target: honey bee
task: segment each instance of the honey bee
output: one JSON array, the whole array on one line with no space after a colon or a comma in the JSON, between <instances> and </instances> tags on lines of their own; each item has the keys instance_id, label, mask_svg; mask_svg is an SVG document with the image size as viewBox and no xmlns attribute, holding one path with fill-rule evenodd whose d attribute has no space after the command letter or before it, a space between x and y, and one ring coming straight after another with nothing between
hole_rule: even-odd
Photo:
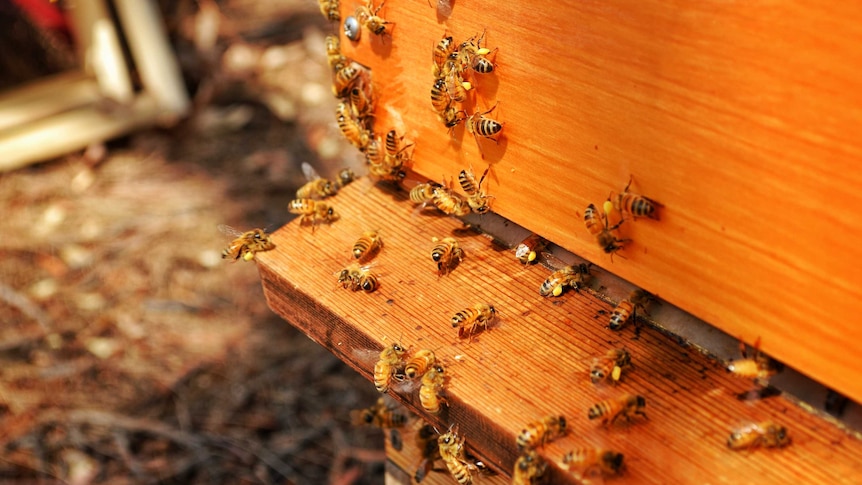
<instances>
[{"instance_id":1,"label":"honey bee","mask_svg":"<svg viewBox=\"0 0 862 485\"><path fill-rule=\"evenodd\" d=\"M484 303L480 303L458 312L451 318L452 328L458 328L458 337L463 338L474 335L479 327L486 329L488 325L496 316L496 310L492 305Z\"/></svg>"},{"instance_id":2,"label":"honey bee","mask_svg":"<svg viewBox=\"0 0 862 485\"><path fill-rule=\"evenodd\" d=\"M517 246L515 250L515 258L523 264L531 264L537 262L537 258L540 252L545 249L548 242L536 234L532 234L528 237Z\"/></svg>"},{"instance_id":3,"label":"honey bee","mask_svg":"<svg viewBox=\"0 0 862 485\"><path fill-rule=\"evenodd\" d=\"M614 331L621 331L633 315L635 319L639 308L642 313L647 313L646 308L649 303L656 299L653 295L641 289L635 289L630 294L627 299L621 300L614 309L610 317L609 328Z\"/></svg>"},{"instance_id":4,"label":"honey bee","mask_svg":"<svg viewBox=\"0 0 862 485\"><path fill-rule=\"evenodd\" d=\"M769 448L783 447L790 444L791 440L785 427L769 421L757 424L750 424L737 429L732 432L727 441L727 447L733 450L750 449L755 449L760 447Z\"/></svg>"},{"instance_id":5,"label":"honey bee","mask_svg":"<svg viewBox=\"0 0 862 485\"><path fill-rule=\"evenodd\" d=\"M312 166L304 161L301 166L303 172L308 182L295 191L297 199L324 198L333 195L337 192L338 188L336 183L320 177Z\"/></svg>"},{"instance_id":6,"label":"honey bee","mask_svg":"<svg viewBox=\"0 0 862 485\"><path fill-rule=\"evenodd\" d=\"M590 420L601 418L601 424L604 426L612 425L621 417L625 417L629 422L636 414L647 418L646 414L644 410L646 403L645 398L639 395L626 394L621 397L600 402L591 407L588 412L588 416Z\"/></svg>"},{"instance_id":7,"label":"honey bee","mask_svg":"<svg viewBox=\"0 0 862 485\"><path fill-rule=\"evenodd\" d=\"M339 104L336 114L336 119L341 132L350 143L359 149L363 151L368 147L371 137L370 132L359 122L353 116L350 112L350 108L347 104L343 102Z\"/></svg>"},{"instance_id":8,"label":"honey bee","mask_svg":"<svg viewBox=\"0 0 862 485\"><path fill-rule=\"evenodd\" d=\"M489 199L493 197L486 194L481 188L482 183L490 169L489 166L483 173L480 179L477 181L475 175L471 169L462 170L459 174L459 182L464 192L468 195L467 202L473 212L481 214L487 213L490 209L489 203Z\"/></svg>"},{"instance_id":9,"label":"honey bee","mask_svg":"<svg viewBox=\"0 0 862 485\"><path fill-rule=\"evenodd\" d=\"M426 371L432 368L436 361L435 355L433 351L428 349L421 349L415 353L405 366L405 373L408 378L413 379L420 375L424 375Z\"/></svg>"},{"instance_id":10,"label":"honey bee","mask_svg":"<svg viewBox=\"0 0 862 485\"><path fill-rule=\"evenodd\" d=\"M406 144L402 146L403 136L399 137L398 138L397 133L394 129L387 132L385 143L385 158L386 162L391 169L400 169L401 167L409 157L405 154L405 150L413 146L412 143Z\"/></svg>"},{"instance_id":11,"label":"honey bee","mask_svg":"<svg viewBox=\"0 0 862 485\"><path fill-rule=\"evenodd\" d=\"M471 471L476 468L466 460L464 446L465 438L457 435L457 425L454 429L450 429L447 433L441 434L438 438L438 444L440 455L450 473L460 485L471 485L473 482Z\"/></svg>"},{"instance_id":12,"label":"honey bee","mask_svg":"<svg viewBox=\"0 0 862 485\"><path fill-rule=\"evenodd\" d=\"M624 456L620 453L605 449L589 448L580 448L571 451L565 454L562 459L563 468L577 475L579 478L601 476L617 476L622 470Z\"/></svg>"},{"instance_id":13,"label":"honey bee","mask_svg":"<svg viewBox=\"0 0 862 485\"><path fill-rule=\"evenodd\" d=\"M437 113L442 113L449 108L452 102L452 99L448 91L446 79L442 77L435 79L431 89L431 102L432 106Z\"/></svg>"},{"instance_id":14,"label":"honey bee","mask_svg":"<svg viewBox=\"0 0 862 485\"><path fill-rule=\"evenodd\" d=\"M353 115L360 119L370 115L373 110L373 99L371 94L365 88L365 84L358 82L349 90L349 99Z\"/></svg>"},{"instance_id":15,"label":"honey bee","mask_svg":"<svg viewBox=\"0 0 862 485\"><path fill-rule=\"evenodd\" d=\"M438 275L441 276L448 274L463 258L464 254L458 242L454 238L446 237L440 240L434 238L433 241L437 243L431 251L431 257L433 261L437 263Z\"/></svg>"},{"instance_id":16,"label":"honey bee","mask_svg":"<svg viewBox=\"0 0 862 485\"><path fill-rule=\"evenodd\" d=\"M465 216L471 212L471 208L467 200L447 187L442 186L435 190L432 202L438 209L448 215L461 216Z\"/></svg>"},{"instance_id":17,"label":"honey bee","mask_svg":"<svg viewBox=\"0 0 862 485\"><path fill-rule=\"evenodd\" d=\"M432 53L433 67L434 78L439 78L445 76L444 67L448 58L457 48L452 36L446 36L444 33L444 37L434 46Z\"/></svg>"},{"instance_id":18,"label":"honey bee","mask_svg":"<svg viewBox=\"0 0 862 485\"><path fill-rule=\"evenodd\" d=\"M379 392L386 393L389 389L392 378L399 373L402 360L405 350L400 344L396 342L380 351L379 359L374 367L373 376L373 380L376 388Z\"/></svg>"},{"instance_id":19,"label":"honey bee","mask_svg":"<svg viewBox=\"0 0 862 485\"><path fill-rule=\"evenodd\" d=\"M486 74L493 72L495 65L485 57L493 51L486 48L481 47L481 42L485 35L484 31L475 43L472 38L460 45L457 52L458 65L461 70L471 69L479 73Z\"/></svg>"},{"instance_id":20,"label":"honey bee","mask_svg":"<svg viewBox=\"0 0 862 485\"><path fill-rule=\"evenodd\" d=\"M760 339L755 340L755 356L748 358L744 342L740 341L740 351L743 357L732 362L728 366L728 370L737 377L754 379L755 383L762 386L767 386L770 378L781 370L783 365L759 351Z\"/></svg>"},{"instance_id":21,"label":"honey bee","mask_svg":"<svg viewBox=\"0 0 862 485\"><path fill-rule=\"evenodd\" d=\"M457 125L467 120L467 113L463 110L458 110L453 106L448 106L447 108L438 114L438 117L449 130L450 135L457 126Z\"/></svg>"},{"instance_id":22,"label":"honey bee","mask_svg":"<svg viewBox=\"0 0 862 485\"><path fill-rule=\"evenodd\" d=\"M533 449L528 449L518 457L515 463L513 473L513 485L530 485L538 482L539 478L544 475L547 468L547 464L539 453Z\"/></svg>"},{"instance_id":23,"label":"honey bee","mask_svg":"<svg viewBox=\"0 0 862 485\"><path fill-rule=\"evenodd\" d=\"M450 99L453 101L460 102L464 101L467 97L467 93L472 87L472 85L464 80L459 72L455 70L452 70L443 78L445 82L445 87Z\"/></svg>"},{"instance_id":24,"label":"honey bee","mask_svg":"<svg viewBox=\"0 0 862 485\"><path fill-rule=\"evenodd\" d=\"M533 449L566 435L568 431L565 416L559 416L549 415L537 421L528 424L520 433L517 438L516 442L520 450L529 449Z\"/></svg>"},{"instance_id":25,"label":"honey bee","mask_svg":"<svg viewBox=\"0 0 862 485\"><path fill-rule=\"evenodd\" d=\"M594 204L589 204L584 213L584 220L585 226L590 233L595 236L598 243L605 253L612 254L623 248L624 243L631 241L628 239L619 239L610 232L617 229L623 222L622 220L615 225L608 227L607 215L600 214Z\"/></svg>"},{"instance_id":26,"label":"honey bee","mask_svg":"<svg viewBox=\"0 0 862 485\"><path fill-rule=\"evenodd\" d=\"M423 374L419 391L420 404L428 412L435 415L440 412L442 400L441 396L445 383L445 370L443 366L438 363L434 365L427 371Z\"/></svg>"},{"instance_id":27,"label":"honey bee","mask_svg":"<svg viewBox=\"0 0 862 485\"><path fill-rule=\"evenodd\" d=\"M411 189L409 195L411 201L416 204L426 204L432 201L434 198L436 190L444 186L432 181L427 182L418 184Z\"/></svg>"},{"instance_id":28,"label":"honey bee","mask_svg":"<svg viewBox=\"0 0 862 485\"><path fill-rule=\"evenodd\" d=\"M355 242L352 250L354 258L360 261L367 259L375 254L383 247L383 242L377 231L367 231Z\"/></svg>"},{"instance_id":29,"label":"honey bee","mask_svg":"<svg viewBox=\"0 0 862 485\"><path fill-rule=\"evenodd\" d=\"M407 415L392 408L388 405L383 397L380 397L375 404L365 409L350 411L351 421L355 426L365 425L369 425L387 429L404 427L407 421Z\"/></svg>"},{"instance_id":30,"label":"honey bee","mask_svg":"<svg viewBox=\"0 0 862 485\"><path fill-rule=\"evenodd\" d=\"M607 352L605 356L593 359L590 371L590 376L592 384L597 384L604 381L609 378L613 384L619 381L623 369L631 365L631 356L627 349L622 348L620 349L612 349Z\"/></svg>"},{"instance_id":31,"label":"honey bee","mask_svg":"<svg viewBox=\"0 0 862 485\"><path fill-rule=\"evenodd\" d=\"M434 462L440 458L439 446L437 440L438 434L433 426L427 423L421 421L422 425L417 431L414 438L415 440L416 448L420 450L421 460L413 477L417 483L421 483L427 475L433 468Z\"/></svg>"},{"instance_id":32,"label":"honey bee","mask_svg":"<svg viewBox=\"0 0 862 485\"><path fill-rule=\"evenodd\" d=\"M341 53L340 45L340 41L338 37L334 35L327 35L325 41L327 61L334 75L336 73L349 64L349 59Z\"/></svg>"},{"instance_id":33,"label":"honey bee","mask_svg":"<svg viewBox=\"0 0 862 485\"><path fill-rule=\"evenodd\" d=\"M468 117L466 121L468 131L473 135L480 150L480 154L484 157L479 140L479 136L492 140L497 144L499 139L493 138L502 131L503 125L495 120L484 116L491 113L497 107L496 103L490 110L481 113L476 112Z\"/></svg>"},{"instance_id":34,"label":"honey bee","mask_svg":"<svg viewBox=\"0 0 862 485\"><path fill-rule=\"evenodd\" d=\"M371 0L369 0L366 5L357 7L355 11L355 15L360 24L364 25L369 31L378 36L388 34L387 30L389 25L394 25L394 23L385 20L377 15L385 3L385 1L380 4L376 9L374 8Z\"/></svg>"},{"instance_id":35,"label":"honey bee","mask_svg":"<svg viewBox=\"0 0 862 485\"><path fill-rule=\"evenodd\" d=\"M339 190L354 181L356 177L355 173L349 168L344 168L339 171L337 180L335 182Z\"/></svg>"},{"instance_id":36,"label":"honey bee","mask_svg":"<svg viewBox=\"0 0 862 485\"><path fill-rule=\"evenodd\" d=\"M333 92L336 97L343 98L347 96L350 90L360 77L364 68L356 62L351 62L334 72L333 79Z\"/></svg>"},{"instance_id":37,"label":"honey bee","mask_svg":"<svg viewBox=\"0 0 862 485\"><path fill-rule=\"evenodd\" d=\"M255 229L245 232L241 232L227 225L222 224L218 226L218 230L229 237L234 237L234 239L222 253L222 258L226 259L250 261L254 258L255 253L261 251L268 251L275 247L270 238L263 229Z\"/></svg>"},{"instance_id":38,"label":"honey bee","mask_svg":"<svg viewBox=\"0 0 862 485\"><path fill-rule=\"evenodd\" d=\"M329 21L338 22L340 21L339 4L339 0L319 0L319 7L321 12Z\"/></svg>"},{"instance_id":39,"label":"honey bee","mask_svg":"<svg viewBox=\"0 0 862 485\"><path fill-rule=\"evenodd\" d=\"M364 266L360 267L357 263L353 263L337 273L338 278L338 282L342 284L343 288L353 291L357 291L361 290L370 293L375 291L379 286L377 275L370 271L370 266Z\"/></svg>"},{"instance_id":40,"label":"honey bee","mask_svg":"<svg viewBox=\"0 0 862 485\"><path fill-rule=\"evenodd\" d=\"M580 289L586 287L592 276L590 272L591 263L588 264L582 263L576 266L566 266L555 271L541 284L539 291L540 295L545 297L552 295L556 297L561 295L566 287L570 287L579 292Z\"/></svg>"},{"instance_id":41,"label":"honey bee","mask_svg":"<svg viewBox=\"0 0 862 485\"><path fill-rule=\"evenodd\" d=\"M327 203L306 198L293 199L288 206L288 212L300 215L300 225L309 222L312 224L312 231L318 223L323 222L330 223L338 218L333 208Z\"/></svg>"},{"instance_id":42,"label":"honey bee","mask_svg":"<svg viewBox=\"0 0 862 485\"><path fill-rule=\"evenodd\" d=\"M646 197L627 192L632 182L631 176L629 181L621 194L619 194L613 205L615 209L625 216L627 215L637 219L637 217L647 217L652 219L659 220L657 208L662 206L659 203Z\"/></svg>"}]
</instances>

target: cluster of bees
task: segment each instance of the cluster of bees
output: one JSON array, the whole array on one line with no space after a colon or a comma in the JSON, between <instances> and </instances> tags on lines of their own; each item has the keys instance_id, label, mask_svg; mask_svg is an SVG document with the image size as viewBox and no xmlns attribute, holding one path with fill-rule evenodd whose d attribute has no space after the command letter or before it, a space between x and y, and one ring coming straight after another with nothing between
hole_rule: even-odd
<instances>
[{"instance_id":1,"label":"cluster of bees","mask_svg":"<svg viewBox=\"0 0 862 485\"><path fill-rule=\"evenodd\" d=\"M485 33L478 37L474 36L459 45L452 36L446 35L434 46L432 53L434 79L431 90L431 103L439 119L450 132L461 123L465 121L468 132L473 135L482 156L484 158L479 139L482 137L497 141L494 137L501 133L503 127L501 123L487 116L496 108L496 104L488 110L483 112L476 111L469 116L463 108L463 103L468 100L468 94L473 88L474 83L479 78L473 74L484 75L494 73L495 65L487 56L496 51L481 46ZM473 83L467 80L473 79Z\"/></svg>"},{"instance_id":2,"label":"cluster of bees","mask_svg":"<svg viewBox=\"0 0 862 485\"><path fill-rule=\"evenodd\" d=\"M464 216L470 213L484 214L490 211L490 202L493 196L487 194L481 187L490 169L486 169L478 180L471 168L462 170L458 176L459 185L467 196L463 196L452 189L451 184L439 183L432 181L416 184L409 192L410 200L422 209L431 205L447 215Z\"/></svg>"},{"instance_id":3,"label":"cluster of bees","mask_svg":"<svg viewBox=\"0 0 862 485\"><path fill-rule=\"evenodd\" d=\"M624 248L625 244L631 242L631 239L621 238L614 234L628 218L635 220L639 217L645 217L659 221L658 208L663 205L649 198L628 191L632 182L632 177L622 192L615 197L611 194L603 205L603 212L600 213L594 204L589 204L584 212L584 224L589 233L594 236L600 248L606 253L611 254L611 259L616 252ZM619 220L614 224L610 223L611 214L620 214Z\"/></svg>"}]
</instances>

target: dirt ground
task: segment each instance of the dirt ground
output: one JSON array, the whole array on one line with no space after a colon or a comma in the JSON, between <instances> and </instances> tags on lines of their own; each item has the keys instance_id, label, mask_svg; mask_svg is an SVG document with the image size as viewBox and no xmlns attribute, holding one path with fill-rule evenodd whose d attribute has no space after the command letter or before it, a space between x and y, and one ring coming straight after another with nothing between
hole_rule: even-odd
<instances>
[{"instance_id":1,"label":"dirt ground","mask_svg":"<svg viewBox=\"0 0 862 485\"><path fill-rule=\"evenodd\" d=\"M302 180L300 162L309 162L327 177L346 165L362 171L359 154L339 138L322 42L330 28L312 0L260 1L236 0L221 2L170 2L164 13L196 108L190 117L172 128L152 128L92 149L0 176L0 423L0 483L259 483L354 484L383 482L382 431L350 426L349 411L372 404L378 397L372 385L268 310L254 263L226 263L220 253L230 240L216 230L218 225L277 228L290 219L285 207Z\"/></svg>"}]
</instances>

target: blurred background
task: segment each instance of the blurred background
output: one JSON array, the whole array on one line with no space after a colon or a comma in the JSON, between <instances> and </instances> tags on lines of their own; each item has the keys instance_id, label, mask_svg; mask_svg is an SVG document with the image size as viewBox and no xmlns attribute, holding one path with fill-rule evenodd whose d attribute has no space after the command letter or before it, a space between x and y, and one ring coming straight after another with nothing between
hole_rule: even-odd
<instances>
[{"instance_id":1,"label":"blurred background","mask_svg":"<svg viewBox=\"0 0 862 485\"><path fill-rule=\"evenodd\" d=\"M285 206L305 180L299 166L305 161L330 178L345 166L363 174L360 154L343 141L334 120L335 101L324 50L324 36L333 30L312 0L159 1L161 14L191 101L190 114L168 125L151 127L55 159L0 173L0 413L0 483L383 483L383 432L350 426L350 410L369 406L378 398L374 386L271 312L263 298L255 263L227 263L220 254L231 240L216 229L222 223L242 231L261 226L272 232L290 219ZM0 90L12 88L78 65L74 32L61 12L73 2L18 0L0 3ZM105 102L104 110L123 110L124 106Z\"/></svg>"}]
</instances>

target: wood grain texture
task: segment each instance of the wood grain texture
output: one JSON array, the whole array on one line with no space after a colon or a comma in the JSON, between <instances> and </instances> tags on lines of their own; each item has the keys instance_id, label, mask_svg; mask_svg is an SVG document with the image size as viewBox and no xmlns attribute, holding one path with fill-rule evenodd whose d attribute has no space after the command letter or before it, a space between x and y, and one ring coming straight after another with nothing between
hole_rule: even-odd
<instances>
[{"instance_id":1,"label":"wood grain texture","mask_svg":"<svg viewBox=\"0 0 862 485\"><path fill-rule=\"evenodd\" d=\"M539 297L538 288L550 272L539 266L525 267L516 262L511 251L500 248L485 237L463 229L457 220L428 213L416 215L404 192L394 192L362 178L330 200L342 217L330 226L312 228L292 222L272 234L276 249L256 256L268 305L278 314L370 379L380 349L398 339L412 350L431 348L446 365L450 379L446 393L449 409L438 417L425 416L441 430L457 422L469 445L495 469L509 471L516 457L515 437L526 423L552 413L566 415L572 432L567 438L547 445L541 452L549 460L558 461L564 452L579 446L604 446L624 453L629 471L614 483L853 483L862 469L862 442L781 397L753 402L738 401L735 395L752 387L752 383L729 376L722 365L647 328L636 341L631 329L616 334L605 328L611 307L589 292L568 292L556 300ZM354 240L369 229L379 229L385 245L374 261L382 286L372 294L344 290L334 275L350 262ZM739 424L773 419L788 426L794 443L786 449L736 453L724 447L731 429ZM649 419L605 430L586 418L592 404L626 391L645 395ZM591 358L623 345L631 352L635 367L616 388L593 387L587 376ZM497 308L500 321L473 341L459 340L449 321L453 313L478 302L490 302ZM438 277L430 253L433 237L456 236L467 253L463 262L448 276ZM392 396L421 415L416 388L395 387ZM554 467L551 483L574 483Z\"/></svg>"},{"instance_id":2,"label":"wood grain texture","mask_svg":"<svg viewBox=\"0 0 862 485\"><path fill-rule=\"evenodd\" d=\"M494 211L748 342L760 337L764 351L861 402L862 380L856 356L862 351L862 291L857 272L862 255L862 176L857 166L862 156L862 140L855 134L862 121L862 22L862 4L801 1L772 2L586 1L549 3L454 0L452 16L443 19L424 1L388 0L380 14L396 24L391 38L381 39L365 33L358 44L342 39L343 51L371 68L379 100L375 124L380 134L395 126L415 142L414 170L427 178L454 177L463 168L493 166L488 189L495 196ZM474 77L476 108L484 110L498 102L494 116L505 124L499 145L483 140L484 162L471 135L460 126L450 138L430 106L432 46L447 32L460 42L485 30L487 46L498 49L496 74ZM633 190L665 204L661 222L642 220L624 223L621 234L635 241L611 262L583 227L582 212L589 203L601 204L612 190L619 192L632 174ZM360 2L341 2L344 16Z\"/></svg>"}]
</instances>

